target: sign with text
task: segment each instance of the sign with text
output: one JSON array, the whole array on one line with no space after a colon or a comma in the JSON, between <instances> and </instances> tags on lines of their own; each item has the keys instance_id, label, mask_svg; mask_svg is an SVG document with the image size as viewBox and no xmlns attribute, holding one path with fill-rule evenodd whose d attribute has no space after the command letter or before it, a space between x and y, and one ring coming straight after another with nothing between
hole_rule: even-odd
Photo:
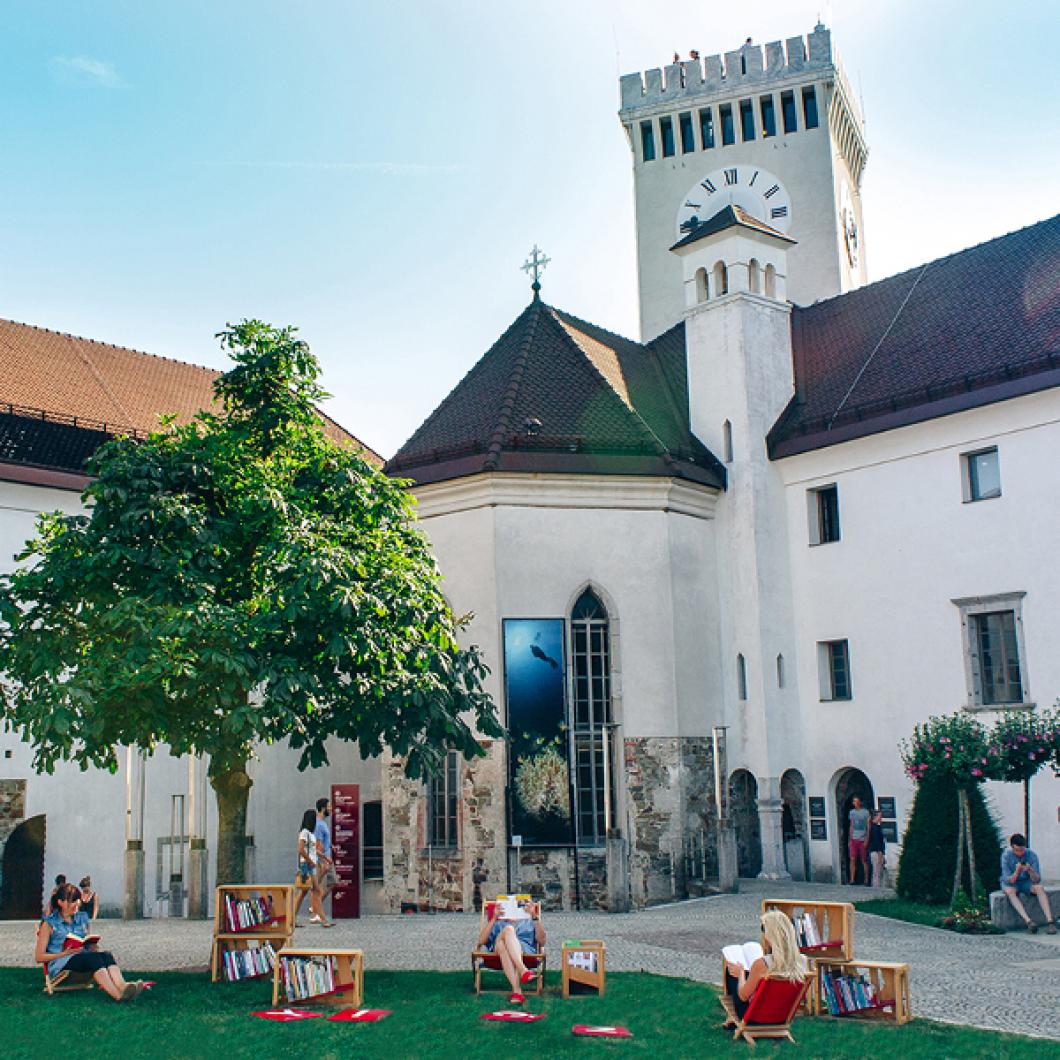
<instances>
[{"instance_id":1,"label":"sign with text","mask_svg":"<svg viewBox=\"0 0 1060 1060\"><path fill-rule=\"evenodd\" d=\"M896 818L896 802L895 797L884 797L882 796L877 799L877 807L883 818L893 820Z\"/></svg>"},{"instance_id":2,"label":"sign with text","mask_svg":"<svg viewBox=\"0 0 1060 1060\"><path fill-rule=\"evenodd\" d=\"M331 788L331 804L332 854L338 882L333 892L332 912L333 918L360 918L360 813L359 784L333 784Z\"/></svg>"},{"instance_id":3,"label":"sign with text","mask_svg":"<svg viewBox=\"0 0 1060 1060\"><path fill-rule=\"evenodd\" d=\"M812 818L823 818L826 816L825 807L825 797L810 797L808 801L809 803L809 816Z\"/></svg>"},{"instance_id":4,"label":"sign with text","mask_svg":"<svg viewBox=\"0 0 1060 1060\"><path fill-rule=\"evenodd\" d=\"M811 840L822 841L827 840L827 832L826 821L823 819L813 819L810 823L810 836Z\"/></svg>"}]
</instances>

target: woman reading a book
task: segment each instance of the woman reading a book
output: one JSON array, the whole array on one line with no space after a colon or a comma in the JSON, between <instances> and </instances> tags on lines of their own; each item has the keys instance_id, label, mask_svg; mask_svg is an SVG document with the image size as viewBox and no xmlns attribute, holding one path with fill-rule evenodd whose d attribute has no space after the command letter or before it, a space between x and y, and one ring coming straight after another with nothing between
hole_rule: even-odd
<instances>
[{"instance_id":1,"label":"woman reading a book","mask_svg":"<svg viewBox=\"0 0 1060 1060\"><path fill-rule=\"evenodd\" d=\"M782 912L774 910L761 914L761 945L750 943L741 946L725 947L723 954L726 960L725 989L733 1003L737 1019L742 1020L759 985L766 977L802 982L809 974L808 960L800 952L792 921Z\"/></svg>"},{"instance_id":2,"label":"woman reading a book","mask_svg":"<svg viewBox=\"0 0 1060 1060\"><path fill-rule=\"evenodd\" d=\"M509 999L510 1004L524 1004L523 987L533 981L537 972L526 968L523 955L536 955L542 951L546 941L546 935L540 919L540 905L532 902L513 903L518 907L510 908L511 903L493 902L491 914L480 934L478 946L495 953L500 960L505 975L512 989Z\"/></svg>"},{"instance_id":3,"label":"woman reading a book","mask_svg":"<svg viewBox=\"0 0 1060 1060\"><path fill-rule=\"evenodd\" d=\"M130 982L125 981L112 954L97 948L98 936L90 935L90 919L87 911L80 911L81 893L78 887L65 883L57 889L53 899L54 910L42 919L38 930L35 957L36 962L46 966L49 975L54 976L63 970L90 974L98 986L116 1001L127 1001L138 996L144 987L142 981Z\"/></svg>"}]
</instances>

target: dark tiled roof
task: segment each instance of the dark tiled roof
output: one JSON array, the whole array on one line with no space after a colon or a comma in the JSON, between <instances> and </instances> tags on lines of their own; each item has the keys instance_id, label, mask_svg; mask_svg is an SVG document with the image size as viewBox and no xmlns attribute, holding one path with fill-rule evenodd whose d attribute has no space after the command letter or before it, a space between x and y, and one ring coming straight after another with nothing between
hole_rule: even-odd
<instances>
[{"instance_id":1,"label":"dark tiled roof","mask_svg":"<svg viewBox=\"0 0 1060 1060\"><path fill-rule=\"evenodd\" d=\"M635 474L676 476L721 487L725 470L689 430L687 389L683 367L677 371L670 346L642 346L534 300L387 464L387 471L425 483L494 470Z\"/></svg>"},{"instance_id":2,"label":"dark tiled roof","mask_svg":"<svg viewBox=\"0 0 1060 1060\"><path fill-rule=\"evenodd\" d=\"M731 227L744 227L776 238L789 243L794 243L795 241L764 222L759 220L739 206L729 205L724 208L704 222L699 223L684 237L669 249L676 250Z\"/></svg>"},{"instance_id":3,"label":"dark tiled roof","mask_svg":"<svg viewBox=\"0 0 1060 1060\"><path fill-rule=\"evenodd\" d=\"M59 450L52 443L70 431L85 431L85 446L97 432L102 437L125 433L145 434L158 428L161 414L175 414L179 423L188 421L199 411L213 406L213 385L220 373L204 367L6 320L0 320L0 415L50 422L58 427L54 431L35 426L16 447L24 463L81 471L84 461L54 463L57 452L80 453L80 446L71 441ZM335 441L362 449L365 457L378 466L383 460L327 416L323 416L325 431ZM43 447L39 451L28 448L31 437Z\"/></svg>"},{"instance_id":4,"label":"dark tiled roof","mask_svg":"<svg viewBox=\"0 0 1060 1060\"><path fill-rule=\"evenodd\" d=\"M786 456L1060 384L1060 218L1056 217L812 306L793 309L792 335L797 395L769 435L771 456Z\"/></svg>"}]
</instances>

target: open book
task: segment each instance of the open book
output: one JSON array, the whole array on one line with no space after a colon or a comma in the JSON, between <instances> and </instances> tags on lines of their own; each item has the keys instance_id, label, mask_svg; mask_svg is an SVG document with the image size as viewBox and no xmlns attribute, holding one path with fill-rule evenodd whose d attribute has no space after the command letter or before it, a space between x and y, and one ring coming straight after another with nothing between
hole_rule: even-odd
<instances>
[{"instance_id":1,"label":"open book","mask_svg":"<svg viewBox=\"0 0 1060 1060\"><path fill-rule=\"evenodd\" d=\"M90 934L84 937L73 934L68 934L63 941L63 951L78 951L85 947L97 944L101 941L101 936L97 934Z\"/></svg>"},{"instance_id":2,"label":"open book","mask_svg":"<svg viewBox=\"0 0 1060 1060\"><path fill-rule=\"evenodd\" d=\"M749 971L754 962L763 957L764 952L760 944L752 940L741 945L730 945L723 948L722 953L725 960L732 964L741 965L744 969Z\"/></svg>"},{"instance_id":3,"label":"open book","mask_svg":"<svg viewBox=\"0 0 1060 1060\"><path fill-rule=\"evenodd\" d=\"M530 894L502 895L497 895L497 919L513 921L529 919L530 915L524 907L533 901Z\"/></svg>"}]
</instances>

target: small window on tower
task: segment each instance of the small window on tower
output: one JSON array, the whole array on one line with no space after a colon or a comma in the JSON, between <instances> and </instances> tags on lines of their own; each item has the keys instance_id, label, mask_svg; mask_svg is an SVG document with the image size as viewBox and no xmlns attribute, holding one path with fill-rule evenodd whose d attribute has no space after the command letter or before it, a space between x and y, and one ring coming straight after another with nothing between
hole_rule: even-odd
<instances>
[{"instance_id":1,"label":"small window on tower","mask_svg":"<svg viewBox=\"0 0 1060 1060\"><path fill-rule=\"evenodd\" d=\"M809 531L809 544L816 545L837 542L841 539L839 506L837 485L833 484L823 487L807 490Z\"/></svg>"},{"instance_id":2,"label":"small window on tower","mask_svg":"<svg viewBox=\"0 0 1060 1060\"><path fill-rule=\"evenodd\" d=\"M762 126L762 133L763 137L771 137L776 135L776 121L774 105L774 101L772 95L769 95L760 97L760 106Z\"/></svg>"},{"instance_id":3,"label":"small window on tower","mask_svg":"<svg viewBox=\"0 0 1060 1060\"><path fill-rule=\"evenodd\" d=\"M724 459L727 464L733 462L734 456L732 430L732 426L730 420L725 420L723 426L723 439Z\"/></svg>"},{"instance_id":4,"label":"small window on tower","mask_svg":"<svg viewBox=\"0 0 1060 1060\"><path fill-rule=\"evenodd\" d=\"M748 691L746 665L744 656L741 654L737 654L737 670L738 696L739 700L744 701L748 700Z\"/></svg>"},{"instance_id":5,"label":"small window on tower","mask_svg":"<svg viewBox=\"0 0 1060 1060\"><path fill-rule=\"evenodd\" d=\"M703 149L713 148L715 144L714 137L714 130L713 113L711 108L705 108L699 112L701 143Z\"/></svg>"},{"instance_id":6,"label":"small window on tower","mask_svg":"<svg viewBox=\"0 0 1060 1060\"><path fill-rule=\"evenodd\" d=\"M649 162L655 160L656 156L654 132L652 124L649 120L641 122L642 156L644 162Z\"/></svg>"},{"instance_id":7,"label":"small window on tower","mask_svg":"<svg viewBox=\"0 0 1060 1060\"><path fill-rule=\"evenodd\" d=\"M665 117L660 120L660 126L662 149L663 157L672 157L675 153L675 140L674 135L673 122L670 117Z\"/></svg>"},{"instance_id":8,"label":"small window on tower","mask_svg":"<svg viewBox=\"0 0 1060 1060\"><path fill-rule=\"evenodd\" d=\"M806 129L818 128L818 112L816 94L813 86L807 86L802 91L804 116Z\"/></svg>"},{"instance_id":9,"label":"small window on tower","mask_svg":"<svg viewBox=\"0 0 1060 1060\"><path fill-rule=\"evenodd\" d=\"M709 284L706 269L701 267L695 272L696 294L697 302L701 303L707 301L709 297Z\"/></svg>"},{"instance_id":10,"label":"small window on tower","mask_svg":"<svg viewBox=\"0 0 1060 1060\"><path fill-rule=\"evenodd\" d=\"M751 141L755 139L755 126L753 105L751 100L744 100L740 102L741 132L743 142Z\"/></svg>"},{"instance_id":11,"label":"small window on tower","mask_svg":"<svg viewBox=\"0 0 1060 1060\"><path fill-rule=\"evenodd\" d=\"M685 112L679 115L679 123L682 154L692 153L695 149L695 142L692 115L690 112Z\"/></svg>"},{"instance_id":12,"label":"small window on tower","mask_svg":"<svg viewBox=\"0 0 1060 1060\"><path fill-rule=\"evenodd\" d=\"M783 128L785 133L791 133L797 131L797 113L793 91L782 92L781 99L781 103L783 119Z\"/></svg>"},{"instance_id":13,"label":"small window on tower","mask_svg":"<svg viewBox=\"0 0 1060 1060\"><path fill-rule=\"evenodd\" d=\"M732 108L730 104L722 104L719 109L723 145L731 145L735 143L735 129Z\"/></svg>"}]
</instances>

